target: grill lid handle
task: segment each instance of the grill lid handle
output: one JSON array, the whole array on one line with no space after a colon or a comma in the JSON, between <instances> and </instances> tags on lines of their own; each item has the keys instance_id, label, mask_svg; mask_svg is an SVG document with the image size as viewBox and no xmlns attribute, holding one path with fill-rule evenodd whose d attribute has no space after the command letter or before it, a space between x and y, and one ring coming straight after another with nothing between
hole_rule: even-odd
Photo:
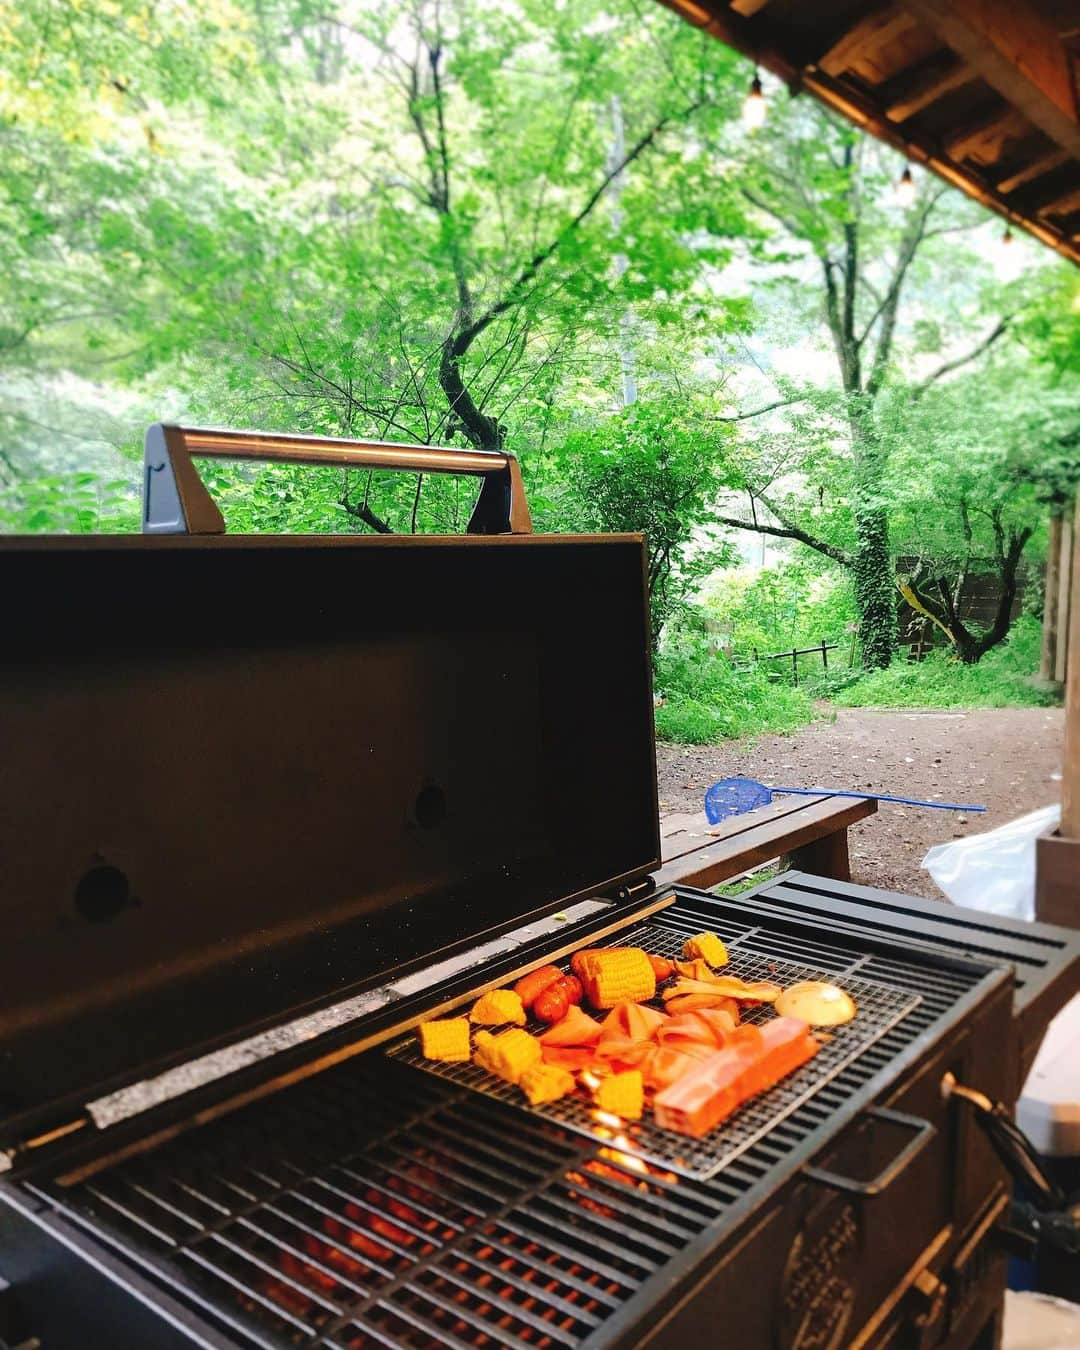
<instances>
[{"instance_id":1,"label":"grill lid handle","mask_svg":"<svg viewBox=\"0 0 1080 1350\"><path fill-rule=\"evenodd\" d=\"M867 1181L860 1181L826 1169L808 1166L803 1169L803 1176L828 1187L865 1198L872 1198L881 1194L893 1184L937 1134L936 1126L925 1119L884 1107L870 1107L865 1114L874 1119L914 1131L914 1136L877 1176Z\"/></svg>"},{"instance_id":2,"label":"grill lid handle","mask_svg":"<svg viewBox=\"0 0 1080 1350\"><path fill-rule=\"evenodd\" d=\"M392 470L464 474L484 479L466 532L473 534L530 534L532 527L519 465L514 457L505 453L223 429L191 428L157 422L149 427L144 438L143 534L225 534L225 521L198 473L192 457L313 464Z\"/></svg>"}]
</instances>

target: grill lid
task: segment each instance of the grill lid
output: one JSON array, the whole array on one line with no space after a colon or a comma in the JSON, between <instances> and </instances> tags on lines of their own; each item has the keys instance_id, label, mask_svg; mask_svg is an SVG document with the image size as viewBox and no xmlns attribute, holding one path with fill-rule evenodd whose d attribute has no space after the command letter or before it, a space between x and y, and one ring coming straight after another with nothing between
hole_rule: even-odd
<instances>
[{"instance_id":1,"label":"grill lid","mask_svg":"<svg viewBox=\"0 0 1080 1350\"><path fill-rule=\"evenodd\" d=\"M6 598L0 701L0 1140L10 1142L69 1105L428 962L438 953L648 873L659 857L643 549L639 536L403 540L398 538L21 540L0 542L0 585Z\"/></svg>"}]
</instances>

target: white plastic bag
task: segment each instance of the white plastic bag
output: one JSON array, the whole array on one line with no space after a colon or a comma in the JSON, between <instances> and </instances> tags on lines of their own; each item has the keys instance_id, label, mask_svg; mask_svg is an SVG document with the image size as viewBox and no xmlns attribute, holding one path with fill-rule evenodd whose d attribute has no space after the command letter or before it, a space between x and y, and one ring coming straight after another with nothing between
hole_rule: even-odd
<instances>
[{"instance_id":1,"label":"white plastic bag","mask_svg":"<svg viewBox=\"0 0 1080 1350\"><path fill-rule=\"evenodd\" d=\"M1053 805L1027 814L993 830L934 846L927 853L921 863L950 901L956 904L1003 916L1030 921L1034 919L1035 841L1039 835L1056 827L1060 819L1060 805Z\"/></svg>"}]
</instances>

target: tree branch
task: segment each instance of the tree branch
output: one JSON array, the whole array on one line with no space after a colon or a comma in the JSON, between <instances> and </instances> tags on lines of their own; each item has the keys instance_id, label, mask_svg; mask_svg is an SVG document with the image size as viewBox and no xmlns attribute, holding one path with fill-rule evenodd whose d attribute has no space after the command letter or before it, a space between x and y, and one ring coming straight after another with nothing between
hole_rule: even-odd
<instances>
[{"instance_id":1,"label":"tree branch","mask_svg":"<svg viewBox=\"0 0 1080 1350\"><path fill-rule=\"evenodd\" d=\"M721 516L714 517L717 523L734 528L771 536L794 539L819 552L844 566L851 566L851 559L846 552L813 535L791 522L783 522L778 525L771 525L758 519L755 511L753 521L746 521L731 517ZM776 509L766 501L764 503L775 517ZM756 496L761 494L751 494L751 500Z\"/></svg>"},{"instance_id":2,"label":"tree branch","mask_svg":"<svg viewBox=\"0 0 1080 1350\"><path fill-rule=\"evenodd\" d=\"M943 364L914 389L913 398L921 397L930 385L944 376L976 359L993 345L1006 331L1013 316L1003 316L991 332L974 347L966 353Z\"/></svg>"},{"instance_id":3,"label":"tree branch","mask_svg":"<svg viewBox=\"0 0 1080 1350\"><path fill-rule=\"evenodd\" d=\"M806 395L791 398L778 400L748 412L740 413L736 415L712 417L708 420L724 423L732 423L750 419L757 417L775 409L806 401Z\"/></svg>"}]
</instances>

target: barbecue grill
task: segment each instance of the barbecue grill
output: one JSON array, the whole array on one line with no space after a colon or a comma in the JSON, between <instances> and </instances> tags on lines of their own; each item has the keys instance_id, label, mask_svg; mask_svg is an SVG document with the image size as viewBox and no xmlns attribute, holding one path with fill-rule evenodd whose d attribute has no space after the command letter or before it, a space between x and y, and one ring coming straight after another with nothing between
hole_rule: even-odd
<instances>
[{"instance_id":1,"label":"barbecue grill","mask_svg":"<svg viewBox=\"0 0 1080 1350\"><path fill-rule=\"evenodd\" d=\"M516 467L503 455L466 462L484 481L470 536L452 539L227 537L206 501L192 452L448 471L454 452L155 427L147 437L147 538L4 541L3 777L0 781L0 1274L0 1341L55 1347L443 1347L704 1346L724 1335L747 1347L994 1346L999 1329L1010 1180L973 1115L942 1087L948 1077L1010 1104L1045 1024L1080 983L1080 955L1073 936L797 875L732 901L651 884L659 855L642 539L531 536ZM524 1111L515 1091L481 1091L469 1065L436 1075L413 1064L411 1027L582 947L630 942L669 953L705 927L724 938L735 970L830 978L855 990L862 1008L853 1032L700 1142L641 1125L606 1130L570 1108Z\"/></svg>"}]
</instances>

